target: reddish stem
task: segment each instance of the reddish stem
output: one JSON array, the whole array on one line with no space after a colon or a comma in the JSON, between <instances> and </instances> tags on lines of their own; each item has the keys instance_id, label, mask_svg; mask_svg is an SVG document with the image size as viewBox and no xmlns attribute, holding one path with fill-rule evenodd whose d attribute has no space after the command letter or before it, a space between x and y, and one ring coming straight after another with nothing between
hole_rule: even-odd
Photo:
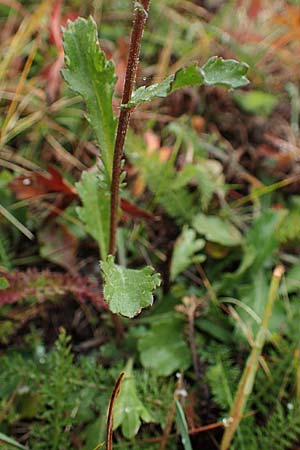
<instances>
[{"instance_id":1,"label":"reddish stem","mask_svg":"<svg viewBox=\"0 0 300 450\"><path fill-rule=\"evenodd\" d=\"M121 383L125 374L126 373L122 372L119 377L115 385L110 401L108 412L106 431L106 450L112 450L113 448L113 440L112 442L113 434L113 409L115 401L119 393L121 385Z\"/></svg>"},{"instance_id":2,"label":"reddish stem","mask_svg":"<svg viewBox=\"0 0 300 450\"><path fill-rule=\"evenodd\" d=\"M111 189L111 206L110 229L110 233L109 254L114 255L116 244L116 236L118 221L119 197L119 193L121 170L121 164L125 139L129 123L131 112L131 108L123 108L120 113L115 144L113 165ZM140 0L140 2L135 2L134 13L135 11L131 36L129 53L122 99L122 105L127 104L131 97L135 84L140 52L141 41L145 25L148 15L150 0Z\"/></svg>"}]
</instances>

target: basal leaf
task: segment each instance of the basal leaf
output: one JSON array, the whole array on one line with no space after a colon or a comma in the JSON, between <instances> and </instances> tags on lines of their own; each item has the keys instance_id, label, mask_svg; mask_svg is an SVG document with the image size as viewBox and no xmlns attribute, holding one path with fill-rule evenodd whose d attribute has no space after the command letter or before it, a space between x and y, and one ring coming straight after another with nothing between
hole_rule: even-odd
<instances>
[{"instance_id":1,"label":"basal leaf","mask_svg":"<svg viewBox=\"0 0 300 450\"><path fill-rule=\"evenodd\" d=\"M81 179L76 185L77 190L82 202L83 206L77 208L77 212L80 219L85 223L87 231L95 238L99 246L101 258L106 258L108 253L109 237L110 207L110 197L109 190L101 173L83 171Z\"/></svg>"},{"instance_id":2,"label":"basal leaf","mask_svg":"<svg viewBox=\"0 0 300 450\"><path fill-rule=\"evenodd\" d=\"M193 263L198 262L203 262L205 258L205 255L200 255L196 253L203 248L206 242L202 239L196 239L196 232L192 229L185 228L181 234L176 240L172 257L170 273L171 275L171 280L174 280L178 274L184 270Z\"/></svg>"},{"instance_id":3,"label":"basal leaf","mask_svg":"<svg viewBox=\"0 0 300 450\"><path fill-rule=\"evenodd\" d=\"M117 429L121 424L123 435L127 438L133 438L138 432L142 421L147 422L145 423L153 422L153 418L148 411L139 398L137 393L135 381L132 366L133 365L132 360L129 360L125 369L125 375L122 382L119 394L115 402L114 409L114 429Z\"/></svg>"},{"instance_id":4,"label":"basal leaf","mask_svg":"<svg viewBox=\"0 0 300 450\"><path fill-rule=\"evenodd\" d=\"M159 97L163 98L170 94L174 91L181 88L196 85L207 85L211 86L220 85L230 88L235 88L247 85L249 82L245 75L246 75L248 68L247 64L230 59L226 60L220 57L212 57L201 67L195 64L179 69L176 73L169 76L162 83L157 83L147 87L143 86L137 89L133 94L129 103L121 107L132 107L138 104L150 101Z\"/></svg>"},{"instance_id":5,"label":"basal leaf","mask_svg":"<svg viewBox=\"0 0 300 450\"><path fill-rule=\"evenodd\" d=\"M138 346L142 365L147 369L152 369L157 375L168 376L178 370L185 370L191 365L191 356L188 346L183 338L184 328L185 324L183 320L173 315L171 315L160 317L153 320L151 329L140 338Z\"/></svg>"},{"instance_id":6,"label":"basal leaf","mask_svg":"<svg viewBox=\"0 0 300 450\"><path fill-rule=\"evenodd\" d=\"M82 96L87 104L88 114L88 118L95 132L100 149L102 160L109 178L111 177L114 145L115 140L116 122L112 107L112 100L116 79L114 65L111 61L107 61L105 55L101 50L99 46L96 24L91 17L88 20L80 18L73 22L68 21L68 28L63 31L66 69L62 71L64 77L71 89Z\"/></svg>"},{"instance_id":7,"label":"basal leaf","mask_svg":"<svg viewBox=\"0 0 300 450\"><path fill-rule=\"evenodd\" d=\"M235 246L241 244L242 240L242 237L238 229L228 221L224 220L217 216L207 216L201 213L194 217L192 225L197 232L205 236L208 241L214 242L220 244L224 246Z\"/></svg>"},{"instance_id":8,"label":"basal leaf","mask_svg":"<svg viewBox=\"0 0 300 450\"><path fill-rule=\"evenodd\" d=\"M101 267L104 277L104 297L108 304L111 311L118 314L131 318L140 313L142 309L151 306L153 302L153 290L160 285L160 278L159 274L153 273L153 268L149 266L139 270L126 268L115 264L113 256L108 256L107 260L101 262Z\"/></svg>"}]
</instances>

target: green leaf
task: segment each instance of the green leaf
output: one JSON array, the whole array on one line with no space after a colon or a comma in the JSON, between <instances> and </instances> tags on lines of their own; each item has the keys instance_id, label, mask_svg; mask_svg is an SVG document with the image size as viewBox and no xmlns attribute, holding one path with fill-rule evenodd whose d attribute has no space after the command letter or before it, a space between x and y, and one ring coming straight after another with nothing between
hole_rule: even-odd
<instances>
[{"instance_id":1,"label":"green leaf","mask_svg":"<svg viewBox=\"0 0 300 450\"><path fill-rule=\"evenodd\" d=\"M71 89L82 96L87 104L88 114L88 119L95 132L108 179L110 180L111 176L116 126L116 119L113 112L112 105L112 100L116 79L114 65L112 61L107 61L105 55L100 49L98 40L97 27L91 16L88 20L80 18L73 22L68 21L68 28L63 30L66 69L61 72Z\"/></svg>"},{"instance_id":2,"label":"green leaf","mask_svg":"<svg viewBox=\"0 0 300 450\"><path fill-rule=\"evenodd\" d=\"M188 427L183 409L179 401L176 398L175 403L176 415L176 419L181 438L182 443L185 450L192 450L192 448L190 438L188 432Z\"/></svg>"},{"instance_id":3,"label":"green leaf","mask_svg":"<svg viewBox=\"0 0 300 450\"><path fill-rule=\"evenodd\" d=\"M0 277L0 290L3 290L8 288L9 287L9 283L8 280L4 277Z\"/></svg>"},{"instance_id":4,"label":"green leaf","mask_svg":"<svg viewBox=\"0 0 300 450\"><path fill-rule=\"evenodd\" d=\"M211 57L206 63L200 70L204 80L204 84L210 86L221 85L225 86L229 88L236 88L245 86L250 82L245 76L248 70L248 66L246 63L237 61L232 59L225 60L220 57Z\"/></svg>"},{"instance_id":5,"label":"green leaf","mask_svg":"<svg viewBox=\"0 0 300 450\"><path fill-rule=\"evenodd\" d=\"M297 245L300 240L300 208L299 203L290 207L286 212L286 214L278 230L278 238L280 243L283 244Z\"/></svg>"},{"instance_id":6,"label":"green leaf","mask_svg":"<svg viewBox=\"0 0 300 450\"><path fill-rule=\"evenodd\" d=\"M23 450L28 450L28 448L20 444L16 441L8 436L2 433L0 433L0 447L2 447L1 444L2 443L8 444L9 446Z\"/></svg>"},{"instance_id":7,"label":"green leaf","mask_svg":"<svg viewBox=\"0 0 300 450\"><path fill-rule=\"evenodd\" d=\"M211 159L205 159L203 158L194 166L196 170L195 179L199 183L201 194L201 202L202 210L206 211L213 196L214 192L225 192L225 183L222 164L218 161Z\"/></svg>"},{"instance_id":8,"label":"green leaf","mask_svg":"<svg viewBox=\"0 0 300 450\"><path fill-rule=\"evenodd\" d=\"M191 357L188 345L183 338L184 328L185 324L181 317L173 316L168 315L156 318L152 323L151 329L140 338L138 345L142 365L147 369L152 369L157 375L168 376L178 370L187 370L191 363Z\"/></svg>"},{"instance_id":9,"label":"green leaf","mask_svg":"<svg viewBox=\"0 0 300 450\"><path fill-rule=\"evenodd\" d=\"M125 369L125 375L122 382L119 394L114 405L114 429L117 429L121 424L122 428L122 432L125 437L129 439L134 437L138 433L142 420L147 423L155 421L138 397L132 366L133 364L132 360L129 360Z\"/></svg>"},{"instance_id":10,"label":"green leaf","mask_svg":"<svg viewBox=\"0 0 300 450\"><path fill-rule=\"evenodd\" d=\"M194 217L192 225L198 233L203 234L208 241L213 242L220 244L224 246L236 246L241 244L242 240L241 234L236 227L229 222L224 220L219 217L215 216L207 216L201 213Z\"/></svg>"},{"instance_id":11,"label":"green leaf","mask_svg":"<svg viewBox=\"0 0 300 450\"><path fill-rule=\"evenodd\" d=\"M150 155L146 150L145 144L141 138L130 133L127 137L127 143L126 154L132 163L138 170L140 175L154 195L154 202L163 206L167 213L181 223L189 223L198 210L195 197L199 198L197 193L191 193L187 186L189 182L195 175L196 171L191 164L185 166L179 173L172 160L166 162L160 161L158 152L154 152Z\"/></svg>"},{"instance_id":12,"label":"green leaf","mask_svg":"<svg viewBox=\"0 0 300 450\"><path fill-rule=\"evenodd\" d=\"M205 255L196 255L196 253L204 247L205 243L204 239L196 239L196 232L192 229L184 228L182 233L176 240L172 257L170 270L171 280L175 280L176 276L188 267L193 263L199 262L203 262L205 259Z\"/></svg>"},{"instance_id":13,"label":"green leaf","mask_svg":"<svg viewBox=\"0 0 300 450\"><path fill-rule=\"evenodd\" d=\"M160 278L159 274L153 273L153 268L149 266L139 270L126 268L115 264L113 256L108 256L106 261L101 261L101 267L104 277L104 297L108 304L111 311L122 315L131 318L140 313L142 309L151 306L153 302L153 290L157 288L160 284Z\"/></svg>"},{"instance_id":14,"label":"green leaf","mask_svg":"<svg viewBox=\"0 0 300 450\"><path fill-rule=\"evenodd\" d=\"M109 237L110 207L110 196L108 187L101 172L100 173L84 171L81 178L80 182L76 183L76 187L81 200L84 206L77 208L77 212L80 219L85 223L87 231L95 238L99 246L101 258L105 259L108 253Z\"/></svg>"},{"instance_id":15,"label":"green leaf","mask_svg":"<svg viewBox=\"0 0 300 450\"><path fill-rule=\"evenodd\" d=\"M247 259L247 252L253 253L253 260L251 264L251 270L254 275L264 266L271 257L275 249L277 248L280 237L280 228L284 223L284 219L287 214L287 210L264 209L260 216L256 218L248 232L246 237L245 250L245 254L244 258Z\"/></svg>"},{"instance_id":16,"label":"green leaf","mask_svg":"<svg viewBox=\"0 0 300 450\"><path fill-rule=\"evenodd\" d=\"M248 69L248 64L229 59L225 61L223 58L214 56L207 61L204 66L200 67L195 63L187 67L181 68L175 73L166 78L163 82L151 85L150 87L143 86L137 89L133 94L131 100L125 105L121 107L133 107L141 103L147 102L159 97L163 98L180 88L197 85L207 85L211 86L220 85L230 88L235 88L247 85L249 82L245 75Z\"/></svg>"},{"instance_id":17,"label":"green leaf","mask_svg":"<svg viewBox=\"0 0 300 450\"><path fill-rule=\"evenodd\" d=\"M268 117L272 112L275 107L278 103L278 99L275 95L261 91L257 90L253 90L251 91L238 93L234 95L234 99L239 106L245 111L252 114L256 114L261 116Z\"/></svg>"},{"instance_id":18,"label":"green leaf","mask_svg":"<svg viewBox=\"0 0 300 450\"><path fill-rule=\"evenodd\" d=\"M225 414L232 405L234 392L235 392L240 376L240 368L234 364L232 360L232 356L228 350L229 347L212 347L213 355L212 363L208 368L206 372L205 378L209 385L212 396L214 401Z\"/></svg>"}]
</instances>

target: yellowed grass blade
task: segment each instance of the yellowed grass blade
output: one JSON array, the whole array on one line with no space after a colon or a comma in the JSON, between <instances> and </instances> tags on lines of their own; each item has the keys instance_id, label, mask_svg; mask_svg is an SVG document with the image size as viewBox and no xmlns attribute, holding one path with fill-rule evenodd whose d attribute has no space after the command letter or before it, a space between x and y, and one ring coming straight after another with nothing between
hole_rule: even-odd
<instances>
[{"instance_id":1,"label":"yellowed grass blade","mask_svg":"<svg viewBox=\"0 0 300 450\"><path fill-rule=\"evenodd\" d=\"M12 38L10 42L6 43L4 50L5 51L5 55L0 64L0 80L2 79L7 69L13 58L19 55L26 44L31 35L38 30L41 26L42 21L44 17L50 9L53 2L53 0L45 0L41 2L41 3L32 15L25 17L20 26L16 34Z\"/></svg>"},{"instance_id":2,"label":"yellowed grass blade","mask_svg":"<svg viewBox=\"0 0 300 450\"><path fill-rule=\"evenodd\" d=\"M38 44L38 39L36 39L33 44L25 65L20 78L13 98L8 110L7 115L2 127L1 132L1 144L4 137L8 128L9 130L9 126L11 119L17 108L18 100L23 88L29 72L36 52Z\"/></svg>"}]
</instances>

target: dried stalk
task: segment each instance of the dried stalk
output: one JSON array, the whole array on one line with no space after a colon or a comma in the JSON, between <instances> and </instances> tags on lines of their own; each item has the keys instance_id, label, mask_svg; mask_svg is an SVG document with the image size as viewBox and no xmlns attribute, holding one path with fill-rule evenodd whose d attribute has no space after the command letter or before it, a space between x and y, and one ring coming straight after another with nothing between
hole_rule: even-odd
<instances>
[{"instance_id":1,"label":"dried stalk","mask_svg":"<svg viewBox=\"0 0 300 450\"><path fill-rule=\"evenodd\" d=\"M220 450L228 450L243 415L243 413L249 397L252 391L259 363L259 359L261 355L268 331L268 327L273 307L274 302L277 296L279 285L284 272L283 266L277 266L274 270L262 322L259 329L253 346L245 367L237 390L228 421L228 426L225 431L222 440Z\"/></svg>"}]
</instances>

